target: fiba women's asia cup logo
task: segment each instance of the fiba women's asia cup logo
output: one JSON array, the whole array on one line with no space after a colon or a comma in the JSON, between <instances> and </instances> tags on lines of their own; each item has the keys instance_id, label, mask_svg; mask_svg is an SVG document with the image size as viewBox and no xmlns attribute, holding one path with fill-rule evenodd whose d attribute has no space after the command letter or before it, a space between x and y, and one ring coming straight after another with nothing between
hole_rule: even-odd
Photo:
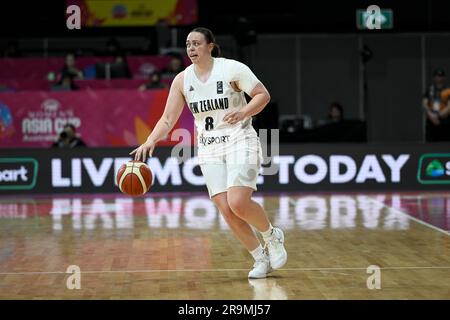
<instances>
[{"instance_id":1,"label":"fiba women's asia cup logo","mask_svg":"<svg viewBox=\"0 0 450 320\"><path fill-rule=\"evenodd\" d=\"M81 119L76 116L72 108L63 109L60 102L55 99L45 99L38 110L29 110L22 120L22 138L24 142L43 142L54 141L57 135L66 123L70 123L77 127L81 126Z\"/></svg>"}]
</instances>

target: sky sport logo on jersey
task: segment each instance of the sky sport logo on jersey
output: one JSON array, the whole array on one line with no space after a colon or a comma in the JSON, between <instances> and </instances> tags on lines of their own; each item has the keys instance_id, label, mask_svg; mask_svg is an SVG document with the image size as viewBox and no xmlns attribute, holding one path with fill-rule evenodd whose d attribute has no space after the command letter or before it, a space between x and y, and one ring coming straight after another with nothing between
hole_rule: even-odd
<instances>
[{"instance_id":1,"label":"sky sport logo on jersey","mask_svg":"<svg viewBox=\"0 0 450 320\"><path fill-rule=\"evenodd\" d=\"M425 154L420 157L418 171L417 177L420 184L450 184L450 152L445 154Z\"/></svg>"},{"instance_id":2,"label":"sky sport logo on jersey","mask_svg":"<svg viewBox=\"0 0 450 320\"><path fill-rule=\"evenodd\" d=\"M34 188L36 184L38 168L38 163L36 159L30 158L0 158L0 190L29 190Z\"/></svg>"}]
</instances>

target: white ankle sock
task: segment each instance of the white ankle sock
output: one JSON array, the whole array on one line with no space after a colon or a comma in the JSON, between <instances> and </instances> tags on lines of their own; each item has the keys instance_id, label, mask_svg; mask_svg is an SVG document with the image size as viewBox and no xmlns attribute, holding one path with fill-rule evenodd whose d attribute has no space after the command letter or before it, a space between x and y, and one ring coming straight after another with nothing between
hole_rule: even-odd
<instances>
[{"instance_id":1,"label":"white ankle sock","mask_svg":"<svg viewBox=\"0 0 450 320\"><path fill-rule=\"evenodd\" d=\"M261 232L261 234L263 237L265 239L270 237L272 233L273 227L269 222L269 227L267 231Z\"/></svg>"},{"instance_id":2,"label":"white ankle sock","mask_svg":"<svg viewBox=\"0 0 450 320\"><path fill-rule=\"evenodd\" d=\"M253 257L255 261L261 259L263 259L265 255L264 250L261 245L260 243L259 246L252 251L250 251L250 253Z\"/></svg>"}]
</instances>

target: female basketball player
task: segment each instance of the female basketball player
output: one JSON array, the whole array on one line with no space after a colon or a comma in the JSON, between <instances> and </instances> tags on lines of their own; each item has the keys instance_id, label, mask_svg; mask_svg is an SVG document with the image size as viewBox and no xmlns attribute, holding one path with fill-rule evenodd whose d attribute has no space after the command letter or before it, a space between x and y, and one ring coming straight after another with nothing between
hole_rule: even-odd
<instances>
[{"instance_id":1,"label":"female basketball player","mask_svg":"<svg viewBox=\"0 0 450 320\"><path fill-rule=\"evenodd\" d=\"M145 143L130 153L135 155L135 160L146 161L147 157L151 156L158 141L164 139L176 123L186 102L194 116L198 135L198 157L201 170L204 176L210 197L222 214L236 236L255 259L253 269L248 273L248 278L264 278L274 269L280 268L286 263L287 253L284 247L284 235L281 229L272 226L261 206L250 198L256 189L256 183L262 158L260 142L256 132L251 124L251 117L259 113L266 106L270 99L268 91L247 66L237 61L218 57L220 53L212 32L205 28L196 28L189 33L186 43L188 56L193 63L176 76L171 86L164 113ZM265 244L264 249L250 226L254 227L262 234ZM253 98L247 105L244 92Z\"/></svg>"}]
</instances>

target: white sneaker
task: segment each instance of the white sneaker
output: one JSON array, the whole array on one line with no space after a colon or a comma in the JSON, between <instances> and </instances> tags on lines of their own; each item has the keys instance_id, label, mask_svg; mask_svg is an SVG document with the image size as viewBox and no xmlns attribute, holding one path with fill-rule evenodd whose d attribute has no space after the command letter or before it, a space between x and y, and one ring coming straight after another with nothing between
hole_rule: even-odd
<instances>
[{"instance_id":1,"label":"white sneaker","mask_svg":"<svg viewBox=\"0 0 450 320\"><path fill-rule=\"evenodd\" d=\"M257 279L266 278L268 273L272 272L273 270L270 265L270 261L268 256L265 253L264 258L256 260L253 266L253 269L249 271L248 278L254 279Z\"/></svg>"},{"instance_id":2,"label":"white sneaker","mask_svg":"<svg viewBox=\"0 0 450 320\"><path fill-rule=\"evenodd\" d=\"M286 263L287 259L287 253L284 247L284 233L280 228L274 227L272 233L269 237L264 239L265 243L265 247L267 247L270 261L270 266L274 269L278 269L282 267Z\"/></svg>"}]
</instances>

